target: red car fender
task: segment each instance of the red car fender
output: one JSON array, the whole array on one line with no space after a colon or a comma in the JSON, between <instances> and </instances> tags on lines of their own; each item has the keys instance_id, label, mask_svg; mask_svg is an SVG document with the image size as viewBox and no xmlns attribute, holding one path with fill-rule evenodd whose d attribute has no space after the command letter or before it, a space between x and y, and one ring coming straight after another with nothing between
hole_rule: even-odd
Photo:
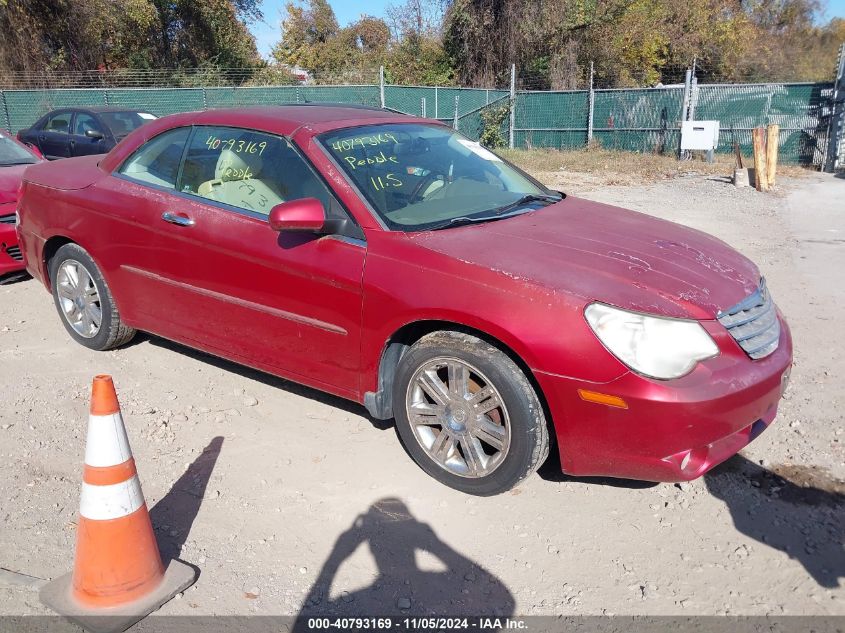
<instances>
[{"instance_id":1,"label":"red car fender","mask_svg":"<svg viewBox=\"0 0 845 633\"><path fill-rule=\"evenodd\" d=\"M519 292L498 273L451 260L421 248L415 257L408 255L415 253L407 234L368 230L367 237L371 246L364 274L364 294L362 316L362 392L373 391L377 388L379 367L386 347L396 333L411 324L444 323L476 331L499 342L510 350L532 371L538 370L560 375L577 375L586 380L605 383L627 373L627 368L607 351L593 334L583 316L583 307L588 301L575 297L559 295L552 297L542 289L527 283L519 287ZM526 310L525 305L543 306L543 309ZM488 312L479 312L478 305L488 306Z\"/></svg>"}]
</instances>

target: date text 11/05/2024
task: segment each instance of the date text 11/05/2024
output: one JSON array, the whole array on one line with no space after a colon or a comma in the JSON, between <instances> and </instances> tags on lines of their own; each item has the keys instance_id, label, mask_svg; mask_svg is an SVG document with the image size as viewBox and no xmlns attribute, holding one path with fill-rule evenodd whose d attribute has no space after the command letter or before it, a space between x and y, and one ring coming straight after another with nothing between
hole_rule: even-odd
<instances>
[{"instance_id":1,"label":"date text 11/05/2024","mask_svg":"<svg viewBox=\"0 0 845 633\"><path fill-rule=\"evenodd\" d=\"M386 617L364 617L362 618L308 618L307 623L307 630L396 630L409 631L430 630L434 631L449 630L527 630L527 623L521 619L490 617L465 618L461 617L413 617L397 619Z\"/></svg>"}]
</instances>

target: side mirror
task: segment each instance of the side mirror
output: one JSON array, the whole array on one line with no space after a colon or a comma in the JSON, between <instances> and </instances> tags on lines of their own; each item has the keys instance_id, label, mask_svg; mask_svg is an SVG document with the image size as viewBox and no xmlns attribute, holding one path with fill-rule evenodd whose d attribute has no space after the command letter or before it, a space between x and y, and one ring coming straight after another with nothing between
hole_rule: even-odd
<instances>
[{"instance_id":1,"label":"side mirror","mask_svg":"<svg viewBox=\"0 0 845 633\"><path fill-rule=\"evenodd\" d=\"M27 144L27 147L31 153L35 155L38 159L44 160L44 157L42 153L38 147L34 145L31 145Z\"/></svg>"},{"instance_id":2,"label":"side mirror","mask_svg":"<svg viewBox=\"0 0 845 633\"><path fill-rule=\"evenodd\" d=\"M319 233L324 230L326 223L325 211L321 202L315 198L304 198L281 203L272 208L269 215L269 225L276 232L289 231L295 231Z\"/></svg>"},{"instance_id":3,"label":"side mirror","mask_svg":"<svg viewBox=\"0 0 845 633\"><path fill-rule=\"evenodd\" d=\"M97 140L101 140L104 138L104 134L99 131L91 129L85 130L85 136L92 139Z\"/></svg>"}]
</instances>

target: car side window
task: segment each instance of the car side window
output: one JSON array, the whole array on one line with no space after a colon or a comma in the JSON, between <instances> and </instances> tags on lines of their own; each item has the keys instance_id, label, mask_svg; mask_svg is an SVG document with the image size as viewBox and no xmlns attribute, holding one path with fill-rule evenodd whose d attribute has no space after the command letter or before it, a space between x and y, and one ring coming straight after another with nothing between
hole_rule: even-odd
<instances>
[{"instance_id":1,"label":"car side window","mask_svg":"<svg viewBox=\"0 0 845 633\"><path fill-rule=\"evenodd\" d=\"M129 157L119 169L119 173L134 180L171 189L175 189L184 147L190 133L190 128L178 128L161 134L148 141Z\"/></svg>"},{"instance_id":2,"label":"car side window","mask_svg":"<svg viewBox=\"0 0 845 633\"><path fill-rule=\"evenodd\" d=\"M272 134L237 128L196 126L187 151L179 187L180 191L264 215L268 214L273 207L282 202L310 197L318 198L330 215L337 205L326 186L286 139Z\"/></svg>"},{"instance_id":3,"label":"car side window","mask_svg":"<svg viewBox=\"0 0 845 633\"><path fill-rule=\"evenodd\" d=\"M48 119L44 129L45 131L68 134L69 133L72 114L71 112L63 112L52 116Z\"/></svg>"},{"instance_id":4,"label":"car side window","mask_svg":"<svg viewBox=\"0 0 845 633\"><path fill-rule=\"evenodd\" d=\"M102 133L101 127L96 119L92 116L86 113L80 113L77 113L74 121L73 132L74 135L83 136L89 131L93 131Z\"/></svg>"}]
</instances>

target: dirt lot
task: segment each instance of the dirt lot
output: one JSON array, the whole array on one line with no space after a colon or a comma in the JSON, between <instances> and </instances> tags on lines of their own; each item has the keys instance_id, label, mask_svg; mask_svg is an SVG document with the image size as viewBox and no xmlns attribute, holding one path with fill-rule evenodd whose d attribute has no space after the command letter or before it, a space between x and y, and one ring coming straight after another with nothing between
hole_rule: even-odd
<instances>
[{"instance_id":1,"label":"dirt lot","mask_svg":"<svg viewBox=\"0 0 845 633\"><path fill-rule=\"evenodd\" d=\"M553 462L509 495L485 499L469 498L435 483L409 460L390 426L370 420L361 407L145 335L119 351L95 354L71 342L60 324L49 295L32 280L0 288L0 567L44 578L56 577L71 568L90 378L104 371L115 377L145 492L163 549L200 567L199 583L161 611L172 614L340 614L405 613L620 614L845 614L843 533L845 457L845 364L840 316L845 308L845 180L813 175L783 183L776 195L737 190L716 176L687 176L644 186L604 187L595 178L544 172L544 179L587 197L617 203L706 230L731 243L758 262L793 329L797 354L791 387L776 423L739 456L695 483L681 485L574 479L560 475ZM4 584L0 575L0 614L45 614L33 590Z\"/></svg>"}]
</instances>

